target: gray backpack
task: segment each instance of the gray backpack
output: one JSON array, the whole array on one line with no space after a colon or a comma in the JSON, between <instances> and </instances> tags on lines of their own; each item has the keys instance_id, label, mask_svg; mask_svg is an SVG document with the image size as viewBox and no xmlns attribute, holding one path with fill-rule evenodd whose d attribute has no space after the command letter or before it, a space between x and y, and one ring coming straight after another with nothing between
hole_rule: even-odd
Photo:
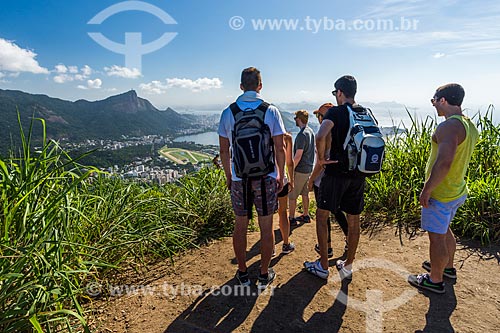
<instances>
[{"instance_id":1,"label":"gray backpack","mask_svg":"<svg viewBox=\"0 0 500 333\"><path fill-rule=\"evenodd\" d=\"M234 128L232 134L232 157L237 177L244 179L262 177L274 171L274 146L269 126L263 122L266 114L269 104L264 101L257 109L241 110L236 103L232 103L230 106L235 122Z\"/></svg>"},{"instance_id":2,"label":"gray backpack","mask_svg":"<svg viewBox=\"0 0 500 333\"><path fill-rule=\"evenodd\" d=\"M362 175L369 176L381 172L385 148L385 142L377 121L369 108L363 108L363 111L354 112L351 107L346 105L349 113L350 125L343 147L347 153L348 161L348 171L358 170Z\"/></svg>"}]
</instances>

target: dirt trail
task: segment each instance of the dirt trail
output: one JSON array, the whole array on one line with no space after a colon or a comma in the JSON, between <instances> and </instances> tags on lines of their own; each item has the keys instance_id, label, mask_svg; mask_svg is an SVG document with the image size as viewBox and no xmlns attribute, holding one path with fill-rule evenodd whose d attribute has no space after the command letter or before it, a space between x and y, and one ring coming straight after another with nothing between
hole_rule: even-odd
<instances>
[{"instance_id":1,"label":"dirt trail","mask_svg":"<svg viewBox=\"0 0 500 333\"><path fill-rule=\"evenodd\" d=\"M428 239L424 233L411 240L405 239L402 246L393 229L385 228L369 235L366 231L361 237L353 279L349 284L340 282L334 264L343 251L344 244L340 229L333 231L334 257L330 261L330 280L326 282L302 270L303 261L318 258L313 248L316 241L314 221L293 229L292 239L298 248L289 255L281 255L281 238L275 217L277 256L271 261L278 276L270 288L258 296L255 285L250 288L250 296L226 295L236 291L234 277L236 266L230 237L209 246L192 250L175 259L175 266L162 262L142 277L150 284L134 293L94 303L96 331L101 332L281 332L472 332L490 333L500 332L500 247L479 248L475 242L463 241L459 243L456 258L458 279L455 286L447 279L446 294L419 293L406 282L405 273L422 273L421 262L428 257ZM248 235L248 262L250 275L255 281L260 261L258 232L253 232ZM212 294L207 292L214 286L218 287Z\"/></svg>"}]
</instances>

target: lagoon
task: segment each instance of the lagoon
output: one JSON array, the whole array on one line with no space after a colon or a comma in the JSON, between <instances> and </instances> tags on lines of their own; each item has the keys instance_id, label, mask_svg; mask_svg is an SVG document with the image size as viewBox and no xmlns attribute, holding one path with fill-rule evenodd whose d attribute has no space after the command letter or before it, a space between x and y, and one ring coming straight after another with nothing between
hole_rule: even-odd
<instances>
[{"instance_id":1,"label":"lagoon","mask_svg":"<svg viewBox=\"0 0 500 333\"><path fill-rule=\"evenodd\" d=\"M217 133L218 132L207 132L203 133L178 137L173 141L176 142L194 142L198 144L207 145L214 145L218 146L219 144L219 137Z\"/></svg>"}]
</instances>

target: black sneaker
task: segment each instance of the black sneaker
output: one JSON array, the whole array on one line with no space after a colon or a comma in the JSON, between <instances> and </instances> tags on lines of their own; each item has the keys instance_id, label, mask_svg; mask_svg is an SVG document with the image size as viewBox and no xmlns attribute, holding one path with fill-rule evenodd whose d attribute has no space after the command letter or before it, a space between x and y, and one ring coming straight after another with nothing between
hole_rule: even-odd
<instances>
[{"instance_id":1,"label":"black sneaker","mask_svg":"<svg viewBox=\"0 0 500 333\"><path fill-rule=\"evenodd\" d=\"M311 218L310 217L309 215L302 215L298 217L297 216L296 220L303 223L310 223Z\"/></svg>"},{"instance_id":2,"label":"black sneaker","mask_svg":"<svg viewBox=\"0 0 500 333\"><path fill-rule=\"evenodd\" d=\"M328 252L327 254L328 258L332 258L333 256L333 250L332 248L328 248ZM320 254L319 244L316 244L314 248L317 253Z\"/></svg>"},{"instance_id":3,"label":"black sneaker","mask_svg":"<svg viewBox=\"0 0 500 333\"><path fill-rule=\"evenodd\" d=\"M298 224L298 220L295 218L289 217L289 220L290 226L297 226Z\"/></svg>"},{"instance_id":4,"label":"black sneaker","mask_svg":"<svg viewBox=\"0 0 500 333\"><path fill-rule=\"evenodd\" d=\"M272 268L268 268L268 273L264 275L263 274L259 274L257 288L261 290L266 289L268 285L272 283L276 276L276 274Z\"/></svg>"},{"instance_id":5,"label":"black sneaker","mask_svg":"<svg viewBox=\"0 0 500 333\"><path fill-rule=\"evenodd\" d=\"M238 270L237 271L235 276L239 283L244 286L248 286L251 284L250 281L248 272L242 272Z\"/></svg>"},{"instance_id":6,"label":"black sneaker","mask_svg":"<svg viewBox=\"0 0 500 333\"><path fill-rule=\"evenodd\" d=\"M294 251L295 250L295 246L294 243L290 242L289 244L283 244L282 247L282 253L284 254L288 254Z\"/></svg>"},{"instance_id":7,"label":"black sneaker","mask_svg":"<svg viewBox=\"0 0 500 333\"><path fill-rule=\"evenodd\" d=\"M443 274L443 276L451 279L457 279L457 275L456 270L455 268L445 268ZM430 261L427 261L427 260L422 263L422 267L429 272L431 271L431 265Z\"/></svg>"},{"instance_id":8,"label":"black sneaker","mask_svg":"<svg viewBox=\"0 0 500 333\"><path fill-rule=\"evenodd\" d=\"M436 283L435 283L430 280L430 276L427 272L422 274L416 275L410 275L409 274L408 281L412 286L422 289L428 290L437 293L441 294L445 293L444 284L444 282Z\"/></svg>"}]
</instances>

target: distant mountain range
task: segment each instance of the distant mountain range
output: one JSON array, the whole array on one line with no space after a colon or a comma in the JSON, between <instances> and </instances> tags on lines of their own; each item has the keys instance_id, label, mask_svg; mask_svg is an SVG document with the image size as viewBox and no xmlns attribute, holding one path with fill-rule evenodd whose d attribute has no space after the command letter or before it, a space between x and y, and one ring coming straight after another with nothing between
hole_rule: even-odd
<instances>
[{"instance_id":1,"label":"distant mountain range","mask_svg":"<svg viewBox=\"0 0 500 333\"><path fill-rule=\"evenodd\" d=\"M5 145L10 145L11 137L16 141L19 131L17 119L17 111L19 111L24 128L27 129L33 116L46 120L48 138L61 139L78 142L87 139L116 139L124 135L128 136L159 135L174 135L184 129L195 127L196 117L191 115L180 114L169 108L165 110L158 110L148 100L139 98L134 90L99 101L92 102L84 100L73 102L49 97L45 95L35 95L19 91L5 90L0 90L0 125L2 129L0 133L1 147L5 152ZM41 133L37 124L34 136L39 137Z\"/></svg>"},{"instance_id":2,"label":"distant mountain range","mask_svg":"<svg viewBox=\"0 0 500 333\"><path fill-rule=\"evenodd\" d=\"M7 152L12 143L19 143L19 127L17 119L17 110L20 113L23 130L27 131L32 117L41 118L45 120L48 138L72 142L81 142L87 139L119 139L125 136L136 136L152 135L175 136L193 132L210 131L214 129L218 120L218 116L202 117L194 114L181 114L170 108L160 110L153 106L148 100L138 97L137 93L133 90L98 101L80 100L73 102L47 96L31 94L26 92L0 89L0 152ZM295 132L299 130L295 125L294 114L288 110L299 110L298 105L288 104L281 104L280 108L285 126L288 131ZM405 107L393 102L365 105L377 108ZM41 137L40 122L35 122L33 136L36 141L40 141ZM315 132L320 125L311 113L310 118L310 125ZM309 105L310 112L318 106Z\"/></svg>"}]
</instances>

